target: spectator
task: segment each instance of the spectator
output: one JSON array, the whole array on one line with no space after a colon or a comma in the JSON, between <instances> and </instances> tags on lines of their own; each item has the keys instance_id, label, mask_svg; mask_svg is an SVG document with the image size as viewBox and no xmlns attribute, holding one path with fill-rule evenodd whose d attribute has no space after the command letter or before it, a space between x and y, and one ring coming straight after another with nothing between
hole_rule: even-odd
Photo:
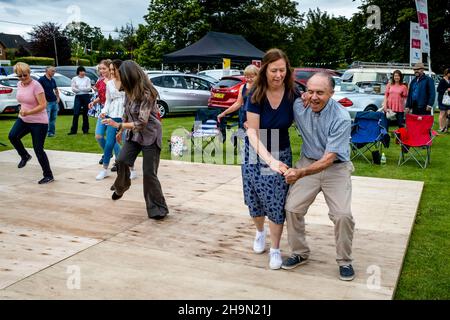
<instances>
[{"instance_id":1,"label":"spectator","mask_svg":"<svg viewBox=\"0 0 450 320\"><path fill-rule=\"evenodd\" d=\"M440 110L439 121L439 128L440 126L439 132L443 133L448 131L448 116L450 108L450 106L446 105L443 104L443 98L446 91L449 95L450 93L450 70L445 68L444 72L444 76L440 81L437 89L438 95L438 105Z\"/></svg>"},{"instance_id":2,"label":"spectator","mask_svg":"<svg viewBox=\"0 0 450 320\"><path fill-rule=\"evenodd\" d=\"M262 66L246 104L248 129L247 131L249 144L245 145L245 155L242 166L242 172L245 202L257 230L252 249L257 253L263 253L265 249L266 234L265 223L265 216L269 219L271 246L269 253L270 258L269 267L273 269L280 269L282 262L279 245L285 219L285 213L284 206L289 185L284 180L283 174L292 165L292 156L288 131L293 121L293 104L296 97L293 79L289 61L285 53L278 49L271 49L264 56L262 60Z\"/></svg>"},{"instance_id":3,"label":"spectator","mask_svg":"<svg viewBox=\"0 0 450 320\"><path fill-rule=\"evenodd\" d=\"M86 75L86 69L82 66L77 67L77 75L72 80L72 91L76 94L74 103L73 116L72 126L68 135L73 135L77 134L78 126L78 119L81 112L83 120L82 130L84 134L89 134L89 121L87 113L88 111L88 106L90 101L91 85L90 79Z\"/></svg>"},{"instance_id":4,"label":"spectator","mask_svg":"<svg viewBox=\"0 0 450 320\"><path fill-rule=\"evenodd\" d=\"M404 108L406 100L408 94L408 90L407 86L403 82L403 75L400 70L395 70L391 79L391 82L387 85L385 93L385 98L383 102L383 106L384 112L392 111L396 113L397 124L399 128L404 126Z\"/></svg>"},{"instance_id":5,"label":"spectator","mask_svg":"<svg viewBox=\"0 0 450 320\"><path fill-rule=\"evenodd\" d=\"M329 209L329 216L334 225L336 248L340 279L348 281L354 279L354 271L352 265L352 242L355 224L351 213L351 174L353 167L350 157L350 149L349 144L351 128L351 119L348 112L338 103L331 98L334 92L334 80L328 73L316 73L307 81L307 93L303 95L304 101L297 99L294 108L295 122L301 134L303 141L300 158L295 167L285 172L286 182L291 185L286 203L286 212L288 236L288 241L293 255L283 262L282 269L292 269L307 262L310 252L306 239L305 226L305 216L310 206L314 201L318 193L322 191Z\"/></svg>"},{"instance_id":6,"label":"spectator","mask_svg":"<svg viewBox=\"0 0 450 320\"><path fill-rule=\"evenodd\" d=\"M33 148L43 171L43 178L37 183L44 184L54 181L53 174L51 170L48 158L44 150L45 141L48 130L48 118L46 110L47 105L43 88L39 82L31 78L30 73L31 71L29 65L19 62L14 67L14 71L19 79L22 80L18 82L17 89L17 93L16 97L21 106L18 118L9 132L9 140L17 151L21 158L17 168L23 168L32 157L25 148L21 140L26 134L31 133Z\"/></svg>"},{"instance_id":7,"label":"spectator","mask_svg":"<svg viewBox=\"0 0 450 320\"><path fill-rule=\"evenodd\" d=\"M42 86L44 90L47 103L47 112L49 120L48 125L48 130L47 137L54 137L55 133L55 125L59 107L58 108L59 101L60 103L59 91L57 87L56 83L53 77L56 71L56 69L52 66L46 67L46 72L44 76L40 77L38 81Z\"/></svg>"},{"instance_id":8,"label":"spectator","mask_svg":"<svg viewBox=\"0 0 450 320\"><path fill-rule=\"evenodd\" d=\"M415 74L415 78L410 82L408 96L405 108L405 113L409 113L411 110L413 114L419 115L423 115L430 114L435 100L435 87L434 82L429 76L425 75L424 70L425 69L423 63L416 63L413 68Z\"/></svg>"},{"instance_id":9,"label":"spectator","mask_svg":"<svg viewBox=\"0 0 450 320\"><path fill-rule=\"evenodd\" d=\"M157 175L162 145L162 127L160 122L157 117L159 111L156 101L158 94L156 90L150 82L148 77L140 67L134 62L129 60L123 62L119 69L119 73L122 86L125 92L125 110L122 124L118 123L110 118L103 120L103 123L115 127L119 129L116 137L120 143L122 135L122 129L127 129L126 137L121 151L117 160L118 164L118 175L113 186L114 192L112 195L112 200L118 200L123 196L124 192L128 190L131 184L130 177L130 169L139 153L143 151L143 172L144 196L146 204L148 217L154 219L163 219L169 212Z\"/></svg>"}]
</instances>

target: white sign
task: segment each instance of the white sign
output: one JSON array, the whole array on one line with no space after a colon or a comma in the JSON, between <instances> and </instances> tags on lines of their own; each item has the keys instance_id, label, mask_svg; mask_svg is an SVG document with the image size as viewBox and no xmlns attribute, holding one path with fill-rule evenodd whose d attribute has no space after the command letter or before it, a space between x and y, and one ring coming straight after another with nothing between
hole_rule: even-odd
<instances>
[{"instance_id":1,"label":"white sign","mask_svg":"<svg viewBox=\"0 0 450 320\"><path fill-rule=\"evenodd\" d=\"M11 62L10 60L0 60L0 65L4 65L9 66Z\"/></svg>"},{"instance_id":2,"label":"white sign","mask_svg":"<svg viewBox=\"0 0 450 320\"><path fill-rule=\"evenodd\" d=\"M422 52L430 54L429 26L428 13L427 4L427 0L416 0L416 5L418 17L419 25L421 29L422 47Z\"/></svg>"},{"instance_id":3,"label":"white sign","mask_svg":"<svg viewBox=\"0 0 450 320\"><path fill-rule=\"evenodd\" d=\"M416 63L422 62L422 55L421 34L420 27L418 23L410 22L410 64L412 65Z\"/></svg>"}]
</instances>

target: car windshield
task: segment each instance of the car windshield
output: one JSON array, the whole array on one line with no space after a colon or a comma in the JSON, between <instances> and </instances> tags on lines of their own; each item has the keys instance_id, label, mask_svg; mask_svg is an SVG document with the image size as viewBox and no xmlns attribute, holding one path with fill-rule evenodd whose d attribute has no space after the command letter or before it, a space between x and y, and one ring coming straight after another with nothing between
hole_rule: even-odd
<instances>
[{"instance_id":1,"label":"car windshield","mask_svg":"<svg viewBox=\"0 0 450 320\"><path fill-rule=\"evenodd\" d=\"M12 87L17 87L19 80L18 78L4 78L6 79L1 79L0 82L1 85Z\"/></svg>"},{"instance_id":2,"label":"car windshield","mask_svg":"<svg viewBox=\"0 0 450 320\"><path fill-rule=\"evenodd\" d=\"M374 82L361 82L356 84L350 83L341 82L340 89L341 92L354 92L358 93L377 94L384 94L385 92L386 86L384 83Z\"/></svg>"},{"instance_id":3,"label":"car windshield","mask_svg":"<svg viewBox=\"0 0 450 320\"><path fill-rule=\"evenodd\" d=\"M71 87L71 81L68 77L61 75L55 75L54 77L57 87Z\"/></svg>"}]
</instances>

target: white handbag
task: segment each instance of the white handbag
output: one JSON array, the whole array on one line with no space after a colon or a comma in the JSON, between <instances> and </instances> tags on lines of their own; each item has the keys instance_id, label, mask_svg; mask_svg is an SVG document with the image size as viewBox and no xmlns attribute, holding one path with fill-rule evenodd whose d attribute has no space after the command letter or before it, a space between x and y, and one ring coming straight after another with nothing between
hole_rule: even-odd
<instances>
[{"instance_id":1,"label":"white handbag","mask_svg":"<svg viewBox=\"0 0 450 320\"><path fill-rule=\"evenodd\" d=\"M450 106L450 96L448 92L448 91L444 93L442 103L443 105Z\"/></svg>"}]
</instances>

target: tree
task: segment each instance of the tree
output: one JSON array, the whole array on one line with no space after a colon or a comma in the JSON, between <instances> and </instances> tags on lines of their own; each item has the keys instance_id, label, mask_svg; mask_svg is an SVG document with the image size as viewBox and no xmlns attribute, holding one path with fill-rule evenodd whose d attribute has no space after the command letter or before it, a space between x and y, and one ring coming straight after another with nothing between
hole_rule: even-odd
<instances>
[{"instance_id":1,"label":"tree","mask_svg":"<svg viewBox=\"0 0 450 320\"><path fill-rule=\"evenodd\" d=\"M128 58L133 59L133 51L137 48L136 30L132 23L127 23L126 25L121 27L120 30L115 30L119 32L119 38L122 42L123 47L130 53ZM128 54L125 55L128 56Z\"/></svg>"},{"instance_id":2,"label":"tree","mask_svg":"<svg viewBox=\"0 0 450 320\"><path fill-rule=\"evenodd\" d=\"M56 44L57 58L58 64L70 64L71 51L70 48L70 41L63 33L59 24L50 22L46 22L41 25L33 27L32 31L29 34L31 38L30 42L33 55L43 57L50 57L54 58L56 56L55 51L55 42Z\"/></svg>"},{"instance_id":3,"label":"tree","mask_svg":"<svg viewBox=\"0 0 450 320\"><path fill-rule=\"evenodd\" d=\"M355 23L355 30L362 29L366 29L364 33L364 38L358 39L362 43L354 53L359 56L364 56L364 51L368 54L376 61L387 62L385 61L409 62L409 53L410 21L417 22L417 15L415 2L408 0L399 0L395 1L385 0L362 0L362 5L359 12L352 19ZM448 67L448 53L450 50L450 26L447 21L450 21L450 4L448 0L434 0L428 2L429 25L432 65L437 72L442 72L443 68ZM381 11L381 29L367 30L365 23L368 16L367 9L371 5L375 5L379 7ZM370 46L371 50L364 49L363 45ZM354 43L358 40L354 37Z\"/></svg>"},{"instance_id":4,"label":"tree","mask_svg":"<svg viewBox=\"0 0 450 320\"><path fill-rule=\"evenodd\" d=\"M70 39L74 47L72 48L76 53L76 55L80 55L80 49L86 54L87 49L93 50L94 48L98 48L99 45L104 38L100 28L98 27L92 27L84 22L72 22L66 25L64 30L64 34Z\"/></svg>"}]
</instances>

